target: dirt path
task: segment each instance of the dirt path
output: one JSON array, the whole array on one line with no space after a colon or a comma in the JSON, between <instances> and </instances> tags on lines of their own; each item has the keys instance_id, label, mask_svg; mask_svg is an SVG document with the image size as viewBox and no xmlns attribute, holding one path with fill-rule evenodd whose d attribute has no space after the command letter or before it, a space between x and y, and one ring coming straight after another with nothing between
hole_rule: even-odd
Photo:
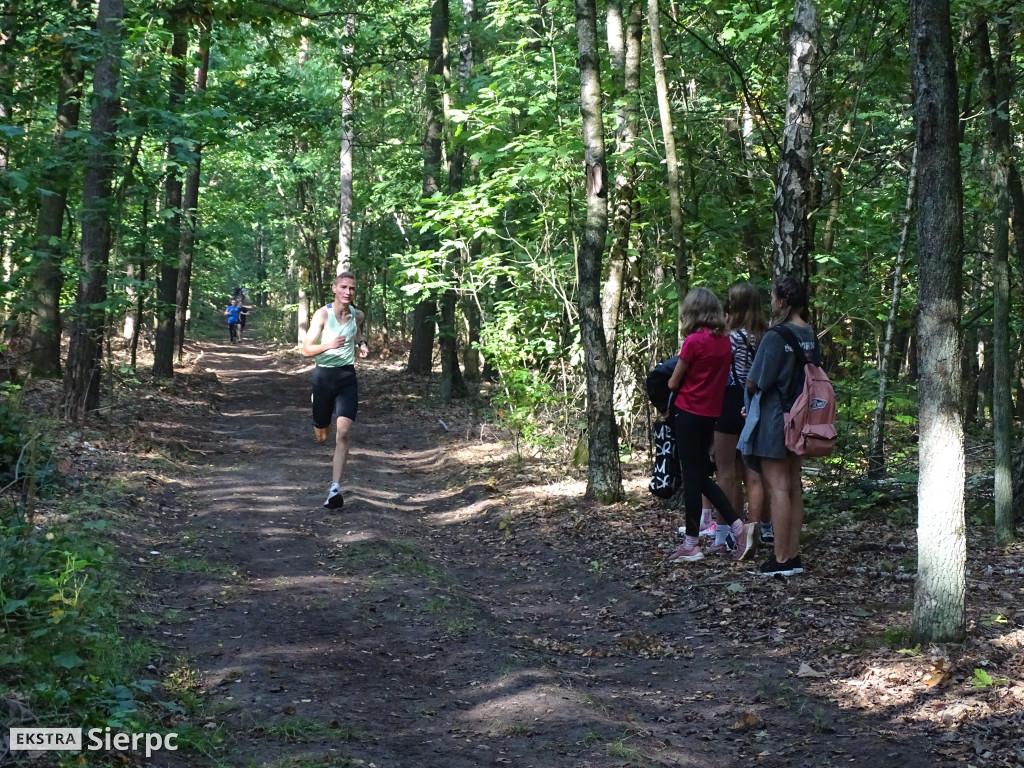
<instances>
[{"instance_id":1,"label":"dirt path","mask_svg":"<svg viewBox=\"0 0 1024 768\"><path fill-rule=\"evenodd\" d=\"M557 528L509 524L506 492L466 458L495 452L467 413L429 411L419 394L425 384L404 378L398 364L369 361L360 368L361 402L343 511L329 512L321 507L329 476L330 449L312 441L307 378L297 357L286 361L260 346L205 344L202 365L216 372L225 389L218 417L197 419L184 413L176 428L197 462L181 480L159 551L163 566L152 585L168 610L156 631L176 653L193 662L205 696L206 730L227 738L220 751L174 755L173 765L298 767L366 765L381 768L500 766L719 766L912 768L943 765L921 737L903 737L885 720L876 721L808 694L797 672L796 653L763 652L676 607L656 590L637 590L630 579L575 551L573 538Z\"/></svg>"}]
</instances>

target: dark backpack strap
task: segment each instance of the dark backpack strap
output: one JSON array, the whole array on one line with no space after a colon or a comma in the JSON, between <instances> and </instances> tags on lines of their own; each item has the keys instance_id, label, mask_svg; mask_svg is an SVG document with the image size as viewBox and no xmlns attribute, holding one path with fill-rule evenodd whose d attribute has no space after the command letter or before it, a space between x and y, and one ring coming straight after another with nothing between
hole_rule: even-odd
<instances>
[{"instance_id":1,"label":"dark backpack strap","mask_svg":"<svg viewBox=\"0 0 1024 768\"><path fill-rule=\"evenodd\" d=\"M808 353L804 352L796 335L783 324L770 327L768 332L775 331L788 343L794 352L797 366L795 371L793 392L783 393L780 387L780 394L784 398L782 403L784 412L788 412L795 401L803 382L802 376L804 367L810 362ZM814 343L817 349L817 338Z\"/></svg>"}]
</instances>

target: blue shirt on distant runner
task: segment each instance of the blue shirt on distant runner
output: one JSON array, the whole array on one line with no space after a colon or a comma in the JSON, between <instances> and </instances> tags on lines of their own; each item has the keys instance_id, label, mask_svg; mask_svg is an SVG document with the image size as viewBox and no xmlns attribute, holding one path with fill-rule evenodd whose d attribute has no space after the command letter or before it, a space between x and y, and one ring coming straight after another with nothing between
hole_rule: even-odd
<instances>
[{"instance_id":1,"label":"blue shirt on distant runner","mask_svg":"<svg viewBox=\"0 0 1024 768\"><path fill-rule=\"evenodd\" d=\"M225 309L225 314L227 317L227 322L230 324L234 324L239 322L239 317L240 307L234 305L230 305Z\"/></svg>"}]
</instances>

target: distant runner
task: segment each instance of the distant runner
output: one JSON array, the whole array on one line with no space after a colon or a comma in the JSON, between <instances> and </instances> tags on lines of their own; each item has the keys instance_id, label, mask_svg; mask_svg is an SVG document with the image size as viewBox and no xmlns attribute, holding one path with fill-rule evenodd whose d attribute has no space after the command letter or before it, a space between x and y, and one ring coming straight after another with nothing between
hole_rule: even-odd
<instances>
[{"instance_id":1,"label":"distant runner","mask_svg":"<svg viewBox=\"0 0 1024 768\"><path fill-rule=\"evenodd\" d=\"M364 313L350 305L355 295L355 277L348 271L337 276L333 284L335 302L319 309L315 313L302 345L302 355L315 358L316 366L311 374L313 423L316 441L323 443L328 439L332 417L336 425L336 444L333 459L332 482L323 507L336 510L344 505L340 487L347 463L350 443L349 435L358 412L358 384L354 367L355 347L359 346L359 358L367 358L368 347L362 332Z\"/></svg>"},{"instance_id":2,"label":"distant runner","mask_svg":"<svg viewBox=\"0 0 1024 768\"><path fill-rule=\"evenodd\" d=\"M227 318L231 343L236 343L238 337L238 333L240 318L240 308L236 299L232 299L228 307L225 308L224 314Z\"/></svg>"},{"instance_id":3,"label":"distant runner","mask_svg":"<svg viewBox=\"0 0 1024 768\"><path fill-rule=\"evenodd\" d=\"M244 300L239 302L239 318L240 320L238 337L240 341L242 340L248 317L253 308L245 304Z\"/></svg>"}]
</instances>

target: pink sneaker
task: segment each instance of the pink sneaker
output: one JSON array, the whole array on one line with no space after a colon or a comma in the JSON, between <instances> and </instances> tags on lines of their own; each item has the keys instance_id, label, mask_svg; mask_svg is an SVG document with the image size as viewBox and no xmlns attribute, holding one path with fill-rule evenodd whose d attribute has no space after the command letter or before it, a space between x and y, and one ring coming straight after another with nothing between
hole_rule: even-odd
<instances>
[{"instance_id":1,"label":"pink sneaker","mask_svg":"<svg viewBox=\"0 0 1024 768\"><path fill-rule=\"evenodd\" d=\"M755 536L755 523L746 523L742 525L742 529L739 534L734 534L736 542L736 548L732 555L733 559L738 560L744 559L754 548L756 543Z\"/></svg>"},{"instance_id":2,"label":"pink sneaker","mask_svg":"<svg viewBox=\"0 0 1024 768\"><path fill-rule=\"evenodd\" d=\"M694 562L704 558L703 552L698 544L688 547L684 541L684 544L677 548L668 558L668 562Z\"/></svg>"},{"instance_id":3,"label":"pink sneaker","mask_svg":"<svg viewBox=\"0 0 1024 768\"><path fill-rule=\"evenodd\" d=\"M699 526L699 537L714 537L716 533L717 524L713 516L713 511L710 509L703 509Z\"/></svg>"},{"instance_id":4,"label":"pink sneaker","mask_svg":"<svg viewBox=\"0 0 1024 768\"><path fill-rule=\"evenodd\" d=\"M730 532L725 542L713 544L705 552L705 556L732 556L736 548L735 539Z\"/></svg>"}]
</instances>

